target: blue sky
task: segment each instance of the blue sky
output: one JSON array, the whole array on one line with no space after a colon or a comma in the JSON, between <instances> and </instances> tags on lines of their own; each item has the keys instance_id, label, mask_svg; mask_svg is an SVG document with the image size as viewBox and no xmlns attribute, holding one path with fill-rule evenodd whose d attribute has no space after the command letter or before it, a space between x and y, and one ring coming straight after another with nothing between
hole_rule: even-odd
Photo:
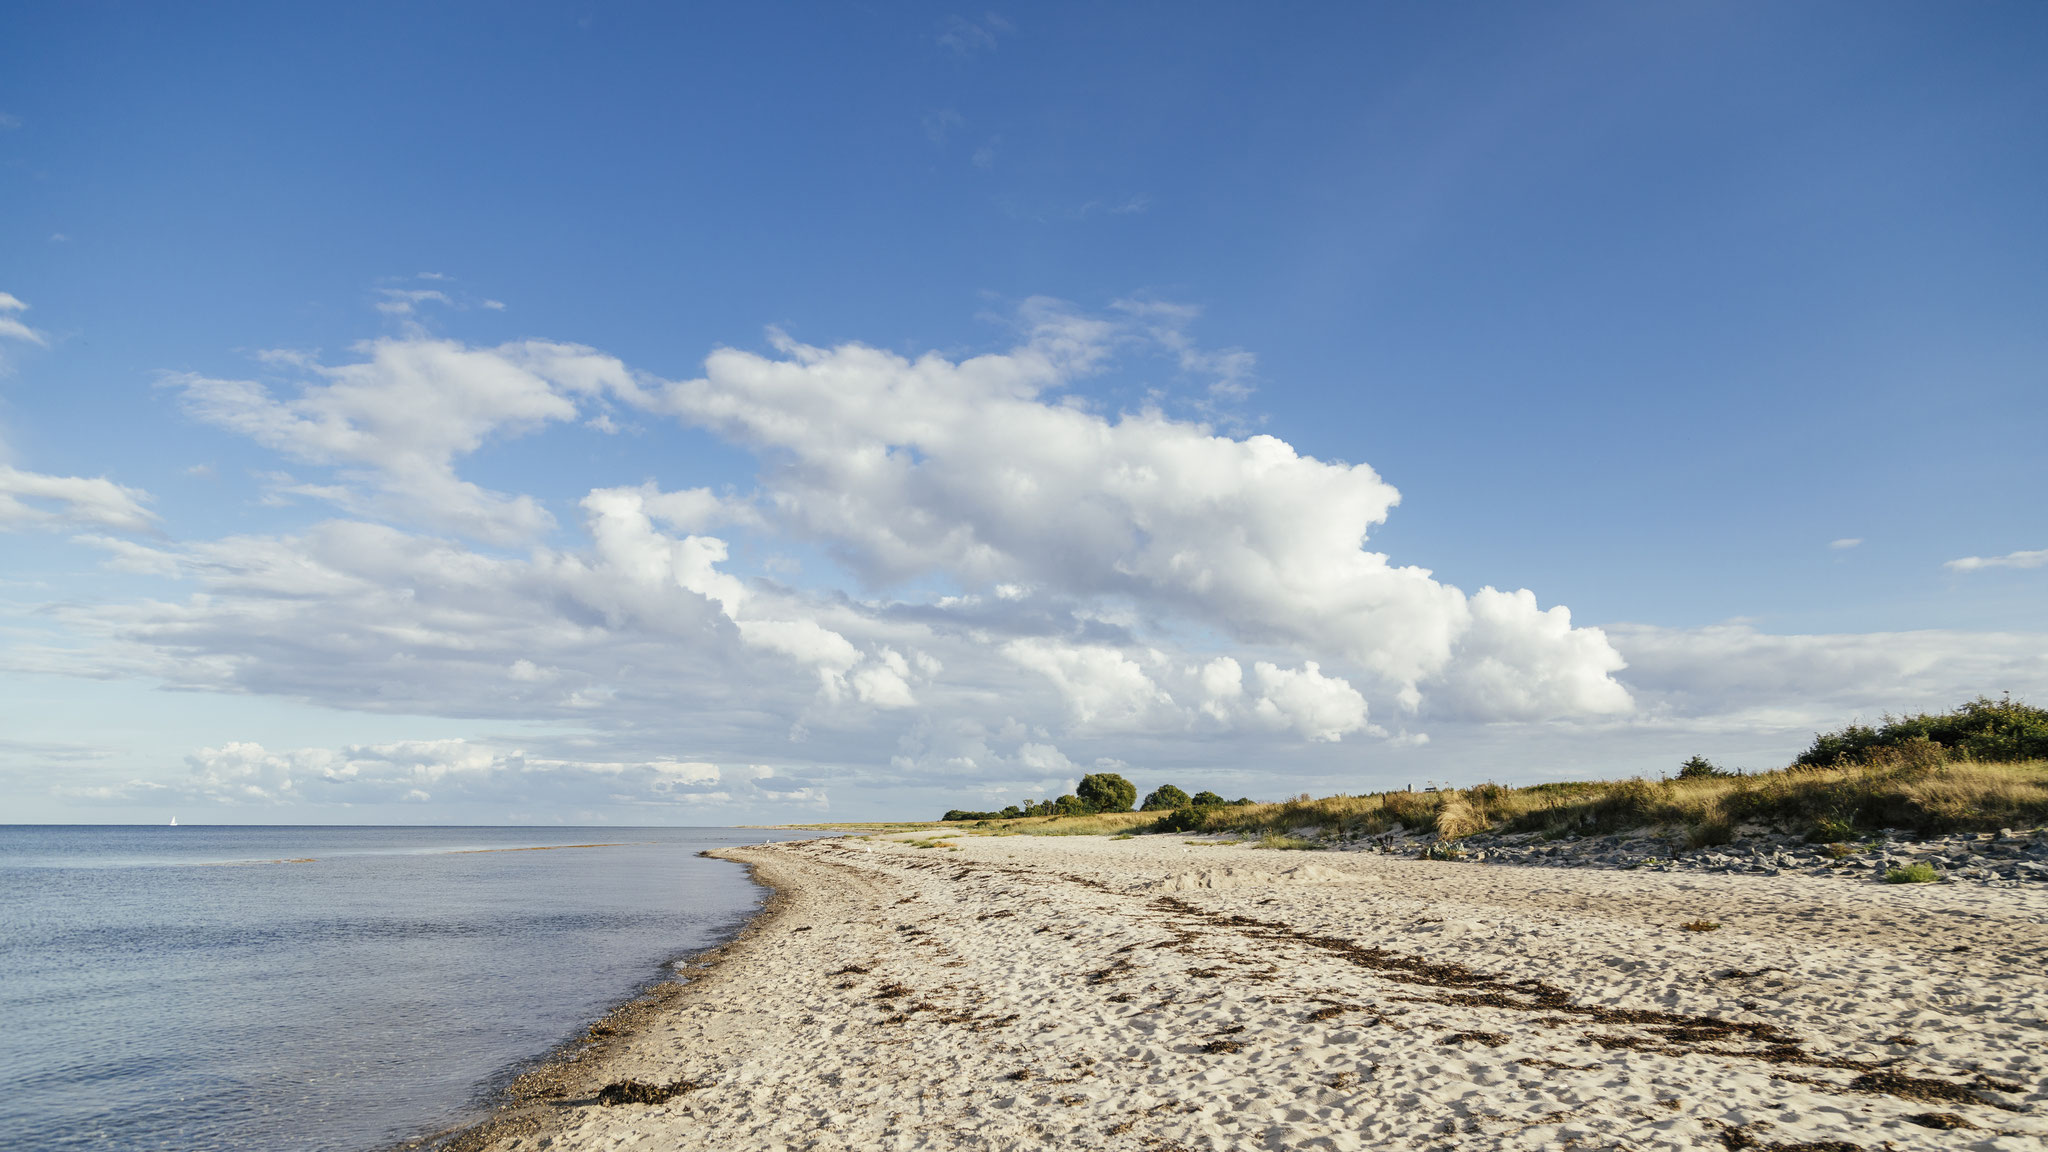
<instances>
[{"instance_id":1,"label":"blue sky","mask_svg":"<svg viewBox=\"0 0 2048 1152\"><path fill-rule=\"evenodd\" d=\"M0 783L18 819L725 821L830 814L852 817L1048 794L1097 765L1236 793L1662 771L1694 752L1767 767L1846 719L2003 691L2048 698L2048 275L2047 17L2036 4L1683 4L947 7L363 4L331 8L19 5L0 25L0 560Z\"/></svg>"}]
</instances>

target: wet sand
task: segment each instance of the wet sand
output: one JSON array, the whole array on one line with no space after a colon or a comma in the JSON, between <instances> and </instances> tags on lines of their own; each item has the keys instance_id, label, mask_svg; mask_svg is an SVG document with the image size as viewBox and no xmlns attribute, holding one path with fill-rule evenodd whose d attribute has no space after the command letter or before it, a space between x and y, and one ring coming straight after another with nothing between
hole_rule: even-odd
<instances>
[{"instance_id":1,"label":"wet sand","mask_svg":"<svg viewBox=\"0 0 2048 1152\"><path fill-rule=\"evenodd\" d=\"M2035 887L1887 886L1856 877L1710 875L1509 867L1190 844L1185 837L958 837L959 851L844 838L724 850L775 890L767 910L692 975L600 1024L583 1052L521 1081L522 1103L454 1146L498 1152L579 1149L1244 1148L2041 1149L2048 1134L2048 894Z\"/></svg>"}]
</instances>

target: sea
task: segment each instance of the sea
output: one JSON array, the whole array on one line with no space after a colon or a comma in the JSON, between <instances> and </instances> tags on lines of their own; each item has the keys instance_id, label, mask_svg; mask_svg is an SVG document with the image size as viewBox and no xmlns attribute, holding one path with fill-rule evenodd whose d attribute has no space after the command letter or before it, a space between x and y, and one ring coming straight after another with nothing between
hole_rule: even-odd
<instances>
[{"instance_id":1,"label":"sea","mask_svg":"<svg viewBox=\"0 0 2048 1152\"><path fill-rule=\"evenodd\" d=\"M482 1118L511 1079L646 986L673 975L674 962L728 938L758 909L764 894L737 864L698 857L703 849L789 838L791 834L729 829L621 828L0 826L0 1149L379 1152Z\"/></svg>"}]
</instances>

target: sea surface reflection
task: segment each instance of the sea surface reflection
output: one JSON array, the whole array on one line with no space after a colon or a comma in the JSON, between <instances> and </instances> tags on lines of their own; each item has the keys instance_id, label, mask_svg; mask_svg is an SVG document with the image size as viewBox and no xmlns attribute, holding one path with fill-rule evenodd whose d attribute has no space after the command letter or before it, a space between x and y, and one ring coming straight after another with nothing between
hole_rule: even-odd
<instances>
[{"instance_id":1,"label":"sea surface reflection","mask_svg":"<svg viewBox=\"0 0 2048 1152\"><path fill-rule=\"evenodd\" d=\"M758 905L761 894L737 865L697 857L701 849L763 840L764 833L724 829L201 827L0 827L0 1082L0 1145L27 1149L302 1150L364 1152L474 1119L505 1080L662 972L666 963L730 934Z\"/></svg>"}]
</instances>

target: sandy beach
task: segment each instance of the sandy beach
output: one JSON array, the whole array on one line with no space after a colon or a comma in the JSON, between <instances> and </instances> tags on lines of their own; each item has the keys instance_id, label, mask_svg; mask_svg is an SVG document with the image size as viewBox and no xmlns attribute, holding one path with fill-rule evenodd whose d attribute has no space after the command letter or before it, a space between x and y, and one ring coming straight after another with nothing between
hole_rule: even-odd
<instances>
[{"instance_id":1,"label":"sandy beach","mask_svg":"<svg viewBox=\"0 0 2048 1152\"><path fill-rule=\"evenodd\" d=\"M724 851L776 892L760 918L676 985L600 1024L584 1052L523 1082L524 1102L460 1144L496 1152L586 1149L1236 1148L2039 1149L2048 1141L2048 886L1881 885L1863 876L1766 876L1487 866L1359 853L1270 851L1169 837L958 837L956 850L848 837ZM629 1080L654 1091L600 1091Z\"/></svg>"}]
</instances>

